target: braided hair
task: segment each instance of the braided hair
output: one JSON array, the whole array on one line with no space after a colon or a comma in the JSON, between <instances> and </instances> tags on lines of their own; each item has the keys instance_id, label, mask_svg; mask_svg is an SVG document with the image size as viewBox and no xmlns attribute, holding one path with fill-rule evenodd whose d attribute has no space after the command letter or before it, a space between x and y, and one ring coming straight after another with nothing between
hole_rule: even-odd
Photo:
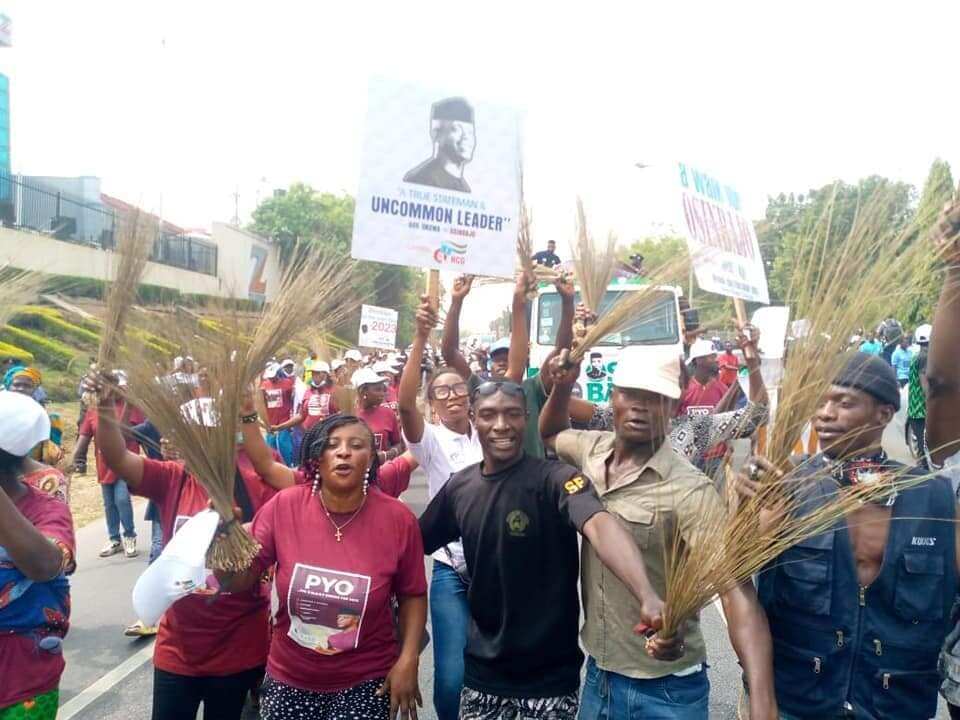
<instances>
[{"instance_id":1,"label":"braided hair","mask_svg":"<svg viewBox=\"0 0 960 720\"><path fill-rule=\"evenodd\" d=\"M371 447L371 463L368 476L370 486L377 486L380 463L379 454L376 448L374 436L368 425L361 419L353 415L343 414L338 413L329 417L310 428L304 435L301 446L300 468L310 476L316 471L312 469L322 456L334 431L342 427L353 425L360 425L364 427L369 435Z\"/></svg>"}]
</instances>

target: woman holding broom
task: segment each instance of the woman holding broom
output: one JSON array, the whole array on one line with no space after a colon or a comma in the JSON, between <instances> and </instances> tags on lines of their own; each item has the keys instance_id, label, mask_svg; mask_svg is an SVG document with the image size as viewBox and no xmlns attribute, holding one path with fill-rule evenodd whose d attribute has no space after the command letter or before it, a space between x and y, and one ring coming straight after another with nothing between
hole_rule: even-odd
<instances>
[{"instance_id":1,"label":"woman holding broom","mask_svg":"<svg viewBox=\"0 0 960 720\"><path fill-rule=\"evenodd\" d=\"M153 720L194 720L201 702L204 707L204 717L214 720L239 720L249 690L255 689L263 675L269 640L269 599L262 584L256 583L243 590L217 594L212 601L209 592L193 594L181 599L168 609L160 623L154 654ZM97 393L99 420L96 431L97 446L110 470L125 478L132 493L149 498L158 506L164 546L188 518L209 507L209 495L194 477L186 471L182 462L150 460L128 450L108 399L110 394L101 391L101 378L91 374L85 381L85 391ZM272 491L238 454L235 496L245 520L249 521L264 502L272 495ZM172 457L171 447L166 445L165 457Z\"/></svg>"},{"instance_id":2,"label":"woman holding broom","mask_svg":"<svg viewBox=\"0 0 960 720\"><path fill-rule=\"evenodd\" d=\"M267 503L254 519L251 532L262 548L249 570L241 573L217 572L222 585L237 593L255 587L264 571L276 566L276 587L280 601L267 663L267 676L261 692L261 710L264 720L284 720L307 717L323 720L384 720L395 717L398 710L403 718L416 717L416 705L422 705L417 682L420 643L424 633L427 603L422 541L415 516L404 504L369 486L378 473L379 459L371 430L357 417L337 414L308 432L302 450L310 483L287 488ZM397 597L400 641L395 637L392 598ZM343 632L348 623L357 632Z\"/></svg>"}]
</instances>

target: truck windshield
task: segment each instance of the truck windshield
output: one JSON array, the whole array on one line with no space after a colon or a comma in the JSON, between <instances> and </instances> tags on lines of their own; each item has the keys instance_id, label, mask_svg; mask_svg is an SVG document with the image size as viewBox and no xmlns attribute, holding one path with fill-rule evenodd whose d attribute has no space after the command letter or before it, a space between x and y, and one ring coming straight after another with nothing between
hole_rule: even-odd
<instances>
[{"instance_id":1,"label":"truck windshield","mask_svg":"<svg viewBox=\"0 0 960 720\"><path fill-rule=\"evenodd\" d=\"M666 291L656 291L649 306L642 311L642 316L621 332L607 336L598 345L605 346L650 345L673 344L678 342L678 322L675 295ZM554 292L540 295L538 309L538 326L536 335L538 344L550 346L555 344L561 310L560 296ZM605 294L601 307L600 314L627 292L636 291L608 290ZM580 295L577 291L575 303L580 303Z\"/></svg>"}]
</instances>

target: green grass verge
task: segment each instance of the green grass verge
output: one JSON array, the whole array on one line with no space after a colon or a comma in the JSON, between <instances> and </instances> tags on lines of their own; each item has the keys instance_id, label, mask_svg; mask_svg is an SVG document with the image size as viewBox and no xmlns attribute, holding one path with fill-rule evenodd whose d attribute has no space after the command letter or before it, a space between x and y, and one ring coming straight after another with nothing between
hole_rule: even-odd
<instances>
[{"instance_id":1,"label":"green grass verge","mask_svg":"<svg viewBox=\"0 0 960 720\"><path fill-rule=\"evenodd\" d=\"M0 328L0 341L28 351L33 354L36 361L60 370L69 370L77 355L72 348L57 340L47 338L30 331L10 325Z\"/></svg>"}]
</instances>

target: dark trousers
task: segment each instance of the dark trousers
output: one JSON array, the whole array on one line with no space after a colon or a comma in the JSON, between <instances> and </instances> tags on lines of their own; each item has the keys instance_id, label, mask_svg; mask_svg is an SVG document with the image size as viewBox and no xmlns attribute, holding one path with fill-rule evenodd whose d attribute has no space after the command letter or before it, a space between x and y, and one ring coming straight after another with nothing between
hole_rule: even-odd
<instances>
[{"instance_id":1,"label":"dark trousers","mask_svg":"<svg viewBox=\"0 0 960 720\"><path fill-rule=\"evenodd\" d=\"M953 720L960 720L960 706L953 705L948 703L947 707L949 711L950 717Z\"/></svg>"},{"instance_id":2,"label":"dark trousers","mask_svg":"<svg viewBox=\"0 0 960 720\"><path fill-rule=\"evenodd\" d=\"M227 676L197 677L179 675L154 668L154 679L152 720L196 720L198 709L202 702L204 709L203 720L239 720L249 691L256 688L264 675L264 668L256 668Z\"/></svg>"}]
</instances>

